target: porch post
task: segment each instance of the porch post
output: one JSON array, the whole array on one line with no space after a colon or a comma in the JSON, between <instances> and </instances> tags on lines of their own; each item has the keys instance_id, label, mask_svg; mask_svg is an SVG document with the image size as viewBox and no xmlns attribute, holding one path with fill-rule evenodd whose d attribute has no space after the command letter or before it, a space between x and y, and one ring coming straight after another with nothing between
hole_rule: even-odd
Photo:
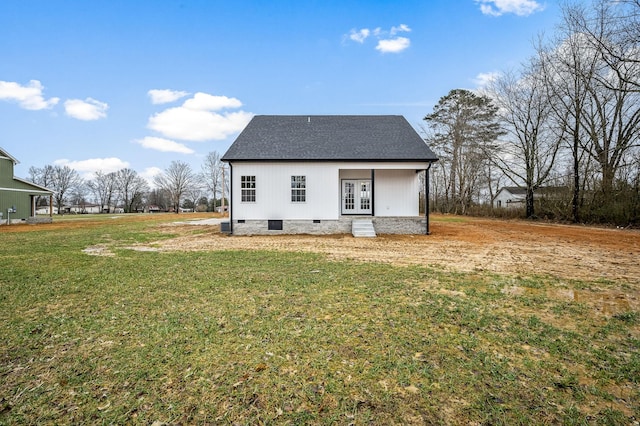
<instances>
[{"instance_id":1,"label":"porch post","mask_svg":"<svg viewBox=\"0 0 640 426\"><path fill-rule=\"evenodd\" d=\"M432 163L428 163L428 167L425 171L425 207L426 229L426 235L430 235L429 208L430 210L429 195L429 174L430 168Z\"/></svg>"},{"instance_id":2,"label":"porch post","mask_svg":"<svg viewBox=\"0 0 640 426\"><path fill-rule=\"evenodd\" d=\"M233 191L233 168L231 160L229 163L229 221L229 227L230 235L233 235L233 198L234 200ZM224 187L223 189L223 195L224 193ZM224 218L224 211L223 216ZM223 197L224 200L224 194Z\"/></svg>"},{"instance_id":3,"label":"porch post","mask_svg":"<svg viewBox=\"0 0 640 426\"><path fill-rule=\"evenodd\" d=\"M375 218L375 169L371 169L371 216Z\"/></svg>"}]
</instances>

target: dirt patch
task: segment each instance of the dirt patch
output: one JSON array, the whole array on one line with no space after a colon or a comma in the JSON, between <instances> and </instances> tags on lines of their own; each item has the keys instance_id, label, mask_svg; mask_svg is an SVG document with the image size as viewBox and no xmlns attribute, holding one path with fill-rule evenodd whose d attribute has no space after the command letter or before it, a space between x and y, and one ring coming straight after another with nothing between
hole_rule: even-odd
<instances>
[{"instance_id":1,"label":"dirt patch","mask_svg":"<svg viewBox=\"0 0 640 426\"><path fill-rule=\"evenodd\" d=\"M607 229L603 228L471 218L455 218L433 215L431 225L432 235L382 235L372 239L354 238L350 235L315 236L305 235L263 236L229 236L213 231L193 236L186 226L183 235L173 239L152 243L162 250L269 250L326 253L331 259L382 262L398 265L427 265L454 271L484 271L515 274L526 276L546 274L562 278L595 280L599 279L636 284L640 283L640 233L636 230ZM171 232L176 233L176 227L171 227Z\"/></svg>"},{"instance_id":2,"label":"dirt patch","mask_svg":"<svg viewBox=\"0 0 640 426\"><path fill-rule=\"evenodd\" d=\"M98 245L90 246L82 250L83 253L93 256L103 256L112 257L116 254L112 252L107 245L101 244Z\"/></svg>"}]
</instances>

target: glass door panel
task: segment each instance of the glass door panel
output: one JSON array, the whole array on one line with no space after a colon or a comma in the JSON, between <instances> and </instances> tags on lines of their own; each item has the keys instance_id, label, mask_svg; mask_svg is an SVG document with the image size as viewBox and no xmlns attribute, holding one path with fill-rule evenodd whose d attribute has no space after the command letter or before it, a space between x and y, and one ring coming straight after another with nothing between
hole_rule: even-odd
<instances>
[{"instance_id":1,"label":"glass door panel","mask_svg":"<svg viewBox=\"0 0 640 426\"><path fill-rule=\"evenodd\" d=\"M371 214L371 180L342 180L342 214Z\"/></svg>"}]
</instances>

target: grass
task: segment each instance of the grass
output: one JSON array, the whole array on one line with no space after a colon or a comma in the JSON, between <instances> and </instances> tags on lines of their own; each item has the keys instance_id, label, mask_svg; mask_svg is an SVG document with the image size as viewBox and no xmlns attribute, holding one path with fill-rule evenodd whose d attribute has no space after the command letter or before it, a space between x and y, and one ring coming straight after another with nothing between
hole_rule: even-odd
<instances>
[{"instance_id":1,"label":"grass","mask_svg":"<svg viewBox=\"0 0 640 426\"><path fill-rule=\"evenodd\" d=\"M96 218L85 226L0 234L0 424L191 423L238 424L509 424L554 423L577 424L628 424L640 419L640 322L638 312L623 312L610 317L597 316L585 305L549 298L543 290L559 287L588 288L593 282L562 282L552 277L517 277L480 273L452 273L421 267L393 267L386 264L329 261L321 255L259 251L141 252L126 249L130 244L172 237L155 226L176 216L164 216L145 222ZM89 256L81 250L100 244L108 246L115 256ZM532 293L504 294L505 286L531 287Z\"/></svg>"},{"instance_id":2,"label":"grass","mask_svg":"<svg viewBox=\"0 0 640 426\"><path fill-rule=\"evenodd\" d=\"M435 222L458 223L463 223L468 221L467 217L463 216L455 215L443 214L439 214L441 215L437 215L430 217L430 220Z\"/></svg>"}]
</instances>

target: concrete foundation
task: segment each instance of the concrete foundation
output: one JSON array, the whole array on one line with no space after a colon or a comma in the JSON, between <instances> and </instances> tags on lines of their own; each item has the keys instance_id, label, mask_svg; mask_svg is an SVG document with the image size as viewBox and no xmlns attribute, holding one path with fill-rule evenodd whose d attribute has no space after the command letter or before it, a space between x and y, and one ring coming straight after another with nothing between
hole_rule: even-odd
<instances>
[{"instance_id":1,"label":"concrete foundation","mask_svg":"<svg viewBox=\"0 0 640 426\"><path fill-rule=\"evenodd\" d=\"M29 224L35 224L52 223L53 221L52 217L48 216L44 217L34 217L32 216L25 220Z\"/></svg>"},{"instance_id":2,"label":"concrete foundation","mask_svg":"<svg viewBox=\"0 0 640 426\"><path fill-rule=\"evenodd\" d=\"M242 221L234 220L232 226L232 234L237 235L275 235L298 234L324 235L337 234L346 234L351 233L352 220L361 216L344 216L337 220L318 220L314 222L313 220L283 220L281 224L283 229L269 229L269 221L265 220L248 220ZM377 234L426 234L426 217L377 217L365 216L372 220ZM280 223L272 223L272 228L279 228Z\"/></svg>"}]
</instances>

